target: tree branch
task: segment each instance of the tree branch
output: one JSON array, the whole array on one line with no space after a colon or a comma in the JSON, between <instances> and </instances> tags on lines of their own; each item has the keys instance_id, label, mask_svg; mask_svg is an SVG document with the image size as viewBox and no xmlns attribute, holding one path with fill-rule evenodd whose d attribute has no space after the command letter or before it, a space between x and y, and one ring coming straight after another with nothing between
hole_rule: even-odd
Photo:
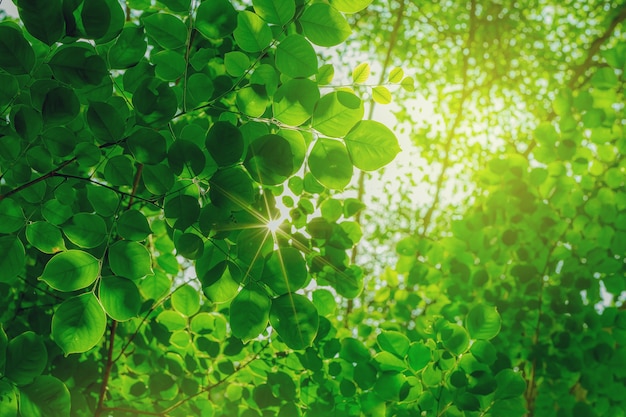
<instances>
[{"instance_id":1,"label":"tree branch","mask_svg":"<svg viewBox=\"0 0 626 417\"><path fill-rule=\"evenodd\" d=\"M108 387L108 382L110 377L112 366L114 362L113 355L115 336L117 325L117 321L113 320L110 329L109 343L107 355L107 361L104 368L102 384L100 390L97 408L95 412L94 417L99 417L104 410L104 400L106 396L106 392Z\"/></svg>"}]
</instances>

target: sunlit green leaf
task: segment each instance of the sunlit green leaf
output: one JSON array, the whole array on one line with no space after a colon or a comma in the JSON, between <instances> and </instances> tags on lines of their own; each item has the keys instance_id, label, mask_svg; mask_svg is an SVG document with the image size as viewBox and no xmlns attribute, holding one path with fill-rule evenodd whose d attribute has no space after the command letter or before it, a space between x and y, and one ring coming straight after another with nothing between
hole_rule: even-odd
<instances>
[{"instance_id":1,"label":"sunlit green leaf","mask_svg":"<svg viewBox=\"0 0 626 417\"><path fill-rule=\"evenodd\" d=\"M294 17L296 5L294 0L253 0L254 11L262 18L269 23L283 25L287 23Z\"/></svg>"},{"instance_id":2,"label":"sunlit green leaf","mask_svg":"<svg viewBox=\"0 0 626 417\"><path fill-rule=\"evenodd\" d=\"M263 50L268 47L272 39L272 32L265 22L256 14L248 11L242 11L238 13L237 20L237 26L233 34L234 38L241 48L243 50L247 52L258 52Z\"/></svg>"},{"instance_id":3,"label":"sunlit green leaf","mask_svg":"<svg viewBox=\"0 0 626 417\"><path fill-rule=\"evenodd\" d=\"M301 35L291 34L281 41L276 50L276 67L284 74L293 78L304 77L308 77L316 73L318 64L316 53L311 44Z\"/></svg>"},{"instance_id":4,"label":"sunlit green leaf","mask_svg":"<svg viewBox=\"0 0 626 417\"><path fill-rule=\"evenodd\" d=\"M94 347L100 340L104 334L106 327L106 315L99 301L93 293L87 293L70 298L61 303L55 312L52 319L52 336L54 340L66 355L85 352Z\"/></svg>"},{"instance_id":5,"label":"sunlit green leaf","mask_svg":"<svg viewBox=\"0 0 626 417\"><path fill-rule=\"evenodd\" d=\"M319 182L327 188L336 189L343 189L351 182L353 171L352 164L346 148L340 141L324 138L320 138L315 143L309 155L309 167L312 173Z\"/></svg>"},{"instance_id":6,"label":"sunlit green leaf","mask_svg":"<svg viewBox=\"0 0 626 417\"><path fill-rule=\"evenodd\" d=\"M337 11L334 7L324 3L315 3L308 6L299 20L302 25L305 34L309 39L313 43L320 46L334 46L343 42L351 34L352 30L343 15Z\"/></svg>"},{"instance_id":7,"label":"sunlit green leaf","mask_svg":"<svg viewBox=\"0 0 626 417\"><path fill-rule=\"evenodd\" d=\"M481 304L471 309L466 320L466 326L472 338L477 339L490 339L494 337L499 333L501 326L501 319L495 307L492 307Z\"/></svg>"},{"instance_id":8,"label":"sunlit green leaf","mask_svg":"<svg viewBox=\"0 0 626 417\"><path fill-rule=\"evenodd\" d=\"M327 94L321 97L317 104L313 113L312 126L317 130L323 134L332 137L343 137L361 120L364 114L363 102L353 94L343 91L338 91Z\"/></svg>"},{"instance_id":9,"label":"sunlit green leaf","mask_svg":"<svg viewBox=\"0 0 626 417\"><path fill-rule=\"evenodd\" d=\"M137 316L141 306L141 300L138 288L133 282L127 279L114 276L105 276L100 279L99 294L99 299L104 309L109 316L117 321L125 321Z\"/></svg>"},{"instance_id":10,"label":"sunlit green leaf","mask_svg":"<svg viewBox=\"0 0 626 417\"><path fill-rule=\"evenodd\" d=\"M177 289L172 295L172 305L177 311L186 316L191 316L197 313L200 308L200 296L198 290L189 285L183 285Z\"/></svg>"},{"instance_id":11,"label":"sunlit green leaf","mask_svg":"<svg viewBox=\"0 0 626 417\"><path fill-rule=\"evenodd\" d=\"M150 252L140 243L128 241L118 241L109 247L108 257L110 269L115 273L113 274L133 280L141 278L152 273L151 260Z\"/></svg>"},{"instance_id":12,"label":"sunlit green leaf","mask_svg":"<svg viewBox=\"0 0 626 417\"><path fill-rule=\"evenodd\" d=\"M4 25L0 27L0 67L11 74L26 74L30 72L34 66L35 58L34 52L31 46L18 29L7 25Z\"/></svg>"},{"instance_id":13,"label":"sunlit green leaf","mask_svg":"<svg viewBox=\"0 0 626 417\"><path fill-rule=\"evenodd\" d=\"M375 121L366 120L358 123L345 137L345 142L353 164L358 168L367 171L377 170L392 161L400 150L396 136L384 125Z\"/></svg>"},{"instance_id":14,"label":"sunlit green leaf","mask_svg":"<svg viewBox=\"0 0 626 417\"><path fill-rule=\"evenodd\" d=\"M56 254L46 265L40 278L44 281L51 287L57 290L66 292L73 291L84 288L92 284L96 279L100 271L100 264L98 260L89 253L79 250L70 250Z\"/></svg>"},{"instance_id":15,"label":"sunlit green leaf","mask_svg":"<svg viewBox=\"0 0 626 417\"><path fill-rule=\"evenodd\" d=\"M204 36L209 39L220 39L230 34L235 30L237 23L237 13L231 4L228 0L214 0L212 1L206 1L201 3L197 10L195 25L197 30Z\"/></svg>"}]
</instances>

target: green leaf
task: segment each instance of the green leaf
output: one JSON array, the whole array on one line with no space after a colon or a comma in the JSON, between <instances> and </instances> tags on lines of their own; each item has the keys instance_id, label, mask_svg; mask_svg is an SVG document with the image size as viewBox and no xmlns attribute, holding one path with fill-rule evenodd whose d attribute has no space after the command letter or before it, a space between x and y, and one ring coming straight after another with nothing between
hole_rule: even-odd
<instances>
[{"instance_id":1,"label":"green leaf","mask_svg":"<svg viewBox=\"0 0 626 417\"><path fill-rule=\"evenodd\" d=\"M241 111L243 113L251 117L261 117L266 111L267 107L269 104L269 99L263 86L257 85L251 85L240 89L237 93L236 100L237 106Z\"/></svg>"},{"instance_id":2,"label":"green leaf","mask_svg":"<svg viewBox=\"0 0 626 417\"><path fill-rule=\"evenodd\" d=\"M380 333L377 337L377 341L379 345L382 349L395 355L401 358L405 357L409 351L410 341L405 335L399 332L393 331L385 331Z\"/></svg>"},{"instance_id":3,"label":"green leaf","mask_svg":"<svg viewBox=\"0 0 626 417\"><path fill-rule=\"evenodd\" d=\"M203 253L204 246L204 242L202 238L196 234L192 233L184 233L175 239L175 245L178 255L182 256L188 259L197 259L201 257Z\"/></svg>"},{"instance_id":4,"label":"green leaf","mask_svg":"<svg viewBox=\"0 0 626 417\"><path fill-rule=\"evenodd\" d=\"M30 330L21 334L10 340L7 346L6 355L6 363L4 375L16 385L21 386L32 383L37 377L41 375L48 363L48 352L41 337Z\"/></svg>"},{"instance_id":5,"label":"green leaf","mask_svg":"<svg viewBox=\"0 0 626 417\"><path fill-rule=\"evenodd\" d=\"M126 26L116 40L114 44L109 50L108 55L109 63L112 69L126 69L138 64L141 59L145 56L147 48L147 44L143 27L131 26Z\"/></svg>"},{"instance_id":6,"label":"green leaf","mask_svg":"<svg viewBox=\"0 0 626 417\"><path fill-rule=\"evenodd\" d=\"M391 103L392 99L391 93L390 92L386 87L382 86L377 86L372 89L372 97L374 101L380 104L387 104Z\"/></svg>"},{"instance_id":7,"label":"green leaf","mask_svg":"<svg viewBox=\"0 0 626 417\"><path fill-rule=\"evenodd\" d=\"M124 132L125 123L120 114L113 106L107 103L97 102L91 102L86 114L89 127L93 134L99 139L106 143L116 142L121 139Z\"/></svg>"},{"instance_id":8,"label":"green leaf","mask_svg":"<svg viewBox=\"0 0 626 417\"><path fill-rule=\"evenodd\" d=\"M21 207L13 198L5 198L0 201L0 233L12 233L22 228L25 224L25 218Z\"/></svg>"},{"instance_id":9,"label":"green leaf","mask_svg":"<svg viewBox=\"0 0 626 417\"><path fill-rule=\"evenodd\" d=\"M269 320L272 327L278 334L286 345L292 349L303 349L311 345L318 331L319 317L315 306L305 297L299 294L287 293L273 300L270 312Z\"/></svg>"},{"instance_id":10,"label":"green leaf","mask_svg":"<svg viewBox=\"0 0 626 417\"><path fill-rule=\"evenodd\" d=\"M240 167L236 166L217 171L212 177L210 181L210 189L209 193L211 201L217 206L224 209L241 210L248 206L254 200L254 190L252 180L246 171Z\"/></svg>"},{"instance_id":11,"label":"green leaf","mask_svg":"<svg viewBox=\"0 0 626 417\"><path fill-rule=\"evenodd\" d=\"M82 248L94 248L105 242L108 235L106 224L102 217L96 214L84 213L77 213L72 218L69 224L65 224L62 229L64 233L71 242Z\"/></svg>"},{"instance_id":12,"label":"green leaf","mask_svg":"<svg viewBox=\"0 0 626 417\"><path fill-rule=\"evenodd\" d=\"M0 380L0 417L18 417L18 398L15 391L14 387L10 383L6 381Z\"/></svg>"},{"instance_id":13,"label":"green leaf","mask_svg":"<svg viewBox=\"0 0 626 417\"><path fill-rule=\"evenodd\" d=\"M312 46L303 36L296 34L291 34L281 41L276 50L276 66L280 72L292 78L307 77L313 75L317 72L318 64L317 56Z\"/></svg>"},{"instance_id":14,"label":"green leaf","mask_svg":"<svg viewBox=\"0 0 626 417\"><path fill-rule=\"evenodd\" d=\"M91 204L96 213L106 217L113 215L117 211L119 204L119 195L113 190L98 186L92 186L87 189L87 199Z\"/></svg>"},{"instance_id":15,"label":"green leaf","mask_svg":"<svg viewBox=\"0 0 626 417\"><path fill-rule=\"evenodd\" d=\"M152 231L144 214L137 210L127 210L117 219L117 232L122 238L133 241L141 241L147 238L152 232Z\"/></svg>"},{"instance_id":16,"label":"green leaf","mask_svg":"<svg viewBox=\"0 0 626 417\"><path fill-rule=\"evenodd\" d=\"M307 270L305 261L301 254L297 249L287 247L285 248L280 248L272 253L267 259L263 271L261 281L268 285L276 295L281 295L293 292L301 288L305 283L307 279Z\"/></svg>"},{"instance_id":17,"label":"green leaf","mask_svg":"<svg viewBox=\"0 0 626 417\"><path fill-rule=\"evenodd\" d=\"M477 340L471 345L470 351L477 360L488 365L492 365L496 360L497 356L497 352L495 348L489 341L485 340Z\"/></svg>"},{"instance_id":18,"label":"green leaf","mask_svg":"<svg viewBox=\"0 0 626 417\"><path fill-rule=\"evenodd\" d=\"M411 92L415 91L415 80L411 77L406 77L401 81L401 85L403 89L409 92Z\"/></svg>"},{"instance_id":19,"label":"green leaf","mask_svg":"<svg viewBox=\"0 0 626 417\"><path fill-rule=\"evenodd\" d=\"M188 140L178 139L170 147L168 151L168 159L172 172L178 175L182 175L185 177L194 177L200 174L206 167L206 157L198 145Z\"/></svg>"},{"instance_id":20,"label":"green leaf","mask_svg":"<svg viewBox=\"0 0 626 417\"><path fill-rule=\"evenodd\" d=\"M99 298L106 313L112 318L117 321L125 321L138 316L141 305L141 298L137 286L131 281L127 279L114 276L105 276L100 279Z\"/></svg>"},{"instance_id":21,"label":"green leaf","mask_svg":"<svg viewBox=\"0 0 626 417\"><path fill-rule=\"evenodd\" d=\"M460 410L469 411L478 411L480 408L480 403L477 397L470 393L466 392L462 392L455 400L455 404Z\"/></svg>"},{"instance_id":22,"label":"green leaf","mask_svg":"<svg viewBox=\"0 0 626 417\"><path fill-rule=\"evenodd\" d=\"M441 339L445 348L456 355L460 355L466 351L469 346L470 338L466 330L462 327L453 323L447 323L440 331Z\"/></svg>"},{"instance_id":23,"label":"green leaf","mask_svg":"<svg viewBox=\"0 0 626 417\"><path fill-rule=\"evenodd\" d=\"M273 109L274 117L281 122L287 125L294 126L299 126L306 122L312 115L315 105L320 97L319 89L316 83L307 79L294 79L288 81L281 86L276 92L273 99Z\"/></svg>"},{"instance_id":24,"label":"green leaf","mask_svg":"<svg viewBox=\"0 0 626 417\"><path fill-rule=\"evenodd\" d=\"M337 302L334 295L329 291L325 289L318 289L313 291L312 296L312 301L321 316L332 316L335 312L337 308Z\"/></svg>"},{"instance_id":25,"label":"green leaf","mask_svg":"<svg viewBox=\"0 0 626 417\"><path fill-rule=\"evenodd\" d=\"M233 34L235 40L241 49L247 52L259 52L267 48L270 44L273 38L271 30L263 20L255 13L248 11L240 11L237 17L237 26Z\"/></svg>"},{"instance_id":26,"label":"green leaf","mask_svg":"<svg viewBox=\"0 0 626 417\"><path fill-rule=\"evenodd\" d=\"M150 252L141 243L126 241L118 241L109 247L108 258L110 267L114 274L123 277L133 280L141 278L152 273L151 260Z\"/></svg>"},{"instance_id":27,"label":"green leaf","mask_svg":"<svg viewBox=\"0 0 626 417\"><path fill-rule=\"evenodd\" d=\"M180 313L176 311L168 310L163 311L157 316L156 321L167 328L170 331L184 330L187 326L187 319Z\"/></svg>"},{"instance_id":28,"label":"green leaf","mask_svg":"<svg viewBox=\"0 0 626 417\"><path fill-rule=\"evenodd\" d=\"M106 64L102 58L96 54L92 47L85 43L76 43L72 45L68 45L58 48L48 63L58 81L73 85L75 87L79 88L99 85L108 74Z\"/></svg>"},{"instance_id":29,"label":"green leaf","mask_svg":"<svg viewBox=\"0 0 626 417\"><path fill-rule=\"evenodd\" d=\"M0 281L9 284L13 284L15 278L24 272L25 264L25 250L21 240L14 236L2 236L0 239L0 270L2 273L0 276Z\"/></svg>"},{"instance_id":30,"label":"green leaf","mask_svg":"<svg viewBox=\"0 0 626 417\"><path fill-rule=\"evenodd\" d=\"M211 156L220 167L224 167L232 165L240 161L243 155L245 145L242 133L236 126L228 122L218 121L212 125L207 134L205 144Z\"/></svg>"},{"instance_id":31,"label":"green leaf","mask_svg":"<svg viewBox=\"0 0 626 417\"><path fill-rule=\"evenodd\" d=\"M108 160L104 168L104 178L111 184L115 186L133 186L135 175L135 168L132 159L127 155L116 155Z\"/></svg>"},{"instance_id":32,"label":"green leaf","mask_svg":"<svg viewBox=\"0 0 626 417\"><path fill-rule=\"evenodd\" d=\"M166 49L177 49L183 47L187 41L187 28L183 22L176 16L166 13L156 13L140 19L144 25L147 35L162 47Z\"/></svg>"},{"instance_id":33,"label":"green leaf","mask_svg":"<svg viewBox=\"0 0 626 417\"><path fill-rule=\"evenodd\" d=\"M165 205L164 212L167 222L173 227L180 230L184 230L197 221L200 213L200 208L197 198L187 195L178 195L168 200Z\"/></svg>"},{"instance_id":34,"label":"green leaf","mask_svg":"<svg viewBox=\"0 0 626 417\"><path fill-rule=\"evenodd\" d=\"M526 389L526 383L523 377L519 374L510 369L502 369L495 377L497 383L497 387L494 396L495 399L505 399L514 398L522 395Z\"/></svg>"},{"instance_id":35,"label":"green leaf","mask_svg":"<svg viewBox=\"0 0 626 417\"><path fill-rule=\"evenodd\" d=\"M317 181L328 188L342 190L350 183L353 173L352 161L351 161L346 148L340 141L326 138L319 138L315 143L310 153L308 162L311 172Z\"/></svg>"},{"instance_id":36,"label":"green leaf","mask_svg":"<svg viewBox=\"0 0 626 417\"><path fill-rule=\"evenodd\" d=\"M201 3L197 10L195 25L197 30L204 36L209 39L220 39L232 34L237 25L237 13L229 0L213 0Z\"/></svg>"},{"instance_id":37,"label":"green leaf","mask_svg":"<svg viewBox=\"0 0 626 417\"><path fill-rule=\"evenodd\" d=\"M184 56L180 53L169 50L164 50L151 55L150 59L155 66L155 75L159 78L166 81L175 81L182 77L185 71L186 63Z\"/></svg>"},{"instance_id":38,"label":"green leaf","mask_svg":"<svg viewBox=\"0 0 626 417\"><path fill-rule=\"evenodd\" d=\"M17 6L20 18L29 33L46 44L51 46L65 35L65 20L63 14L62 5L62 1L32 0L18 0L16 4Z\"/></svg>"},{"instance_id":39,"label":"green leaf","mask_svg":"<svg viewBox=\"0 0 626 417\"><path fill-rule=\"evenodd\" d=\"M224 64L227 72L234 77L240 77L244 75L250 68L250 58L245 53L238 51L233 51L225 54L224 57Z\"/></svg>"},{"instance_id":40,"label":"green leaf","mask_svg":"<svg viewBox=\"0 0 626 417\"><path fill-rule=\"evenodd\" d=\"M189 11L189 8L191 4L191 0L159 0L161 4L162 2L166 7L175 12L185 12Z\"/></svg>"},{"instance_id":41,"label":"green leaf","mask_svg":"<svg viewBox=\"0 0 626 417\"><path fill-rule=\"evenodd\" d=\"M312 126L317 130L323 134L332 137L343 137L363 118L364 112L363 103L358 97L351 93L343 91L336 91L323 96L318 102L313 113Z\"/></svg>"},{"instance_id":42,"label":"green leaf","mask_svg":"<svg viewBox=\"0 0 626 417\"><path fill-rule=\"evenodd\" d=\"M360 11L364 9L371 4L373 0L330 0L330 4L338 10L345 13L355 13Z\"/></svg>"},{"instance_id":43,"label":"green leaf","mask_svg":"<svg viewBox=\"0 0 626 417\"><path fill-rule=\"evenodd\" d=\"M5 106L11 103L17 95L19 90L19 85L16 78L10 74L2 73L0 76L0 106ZM11 156L5 159L15 159ZM4 152L0 151L0 154L4 154ZM17 153L13 156L17 157ZM16 144L12 145L16 147Z\"/></svg>"},{"instance_id":44,"label":"green leaf","mask_svg":"<svg viewBox=\"0 0 626 417\"><path fill-rule=\"evenodd\" d=\"M280 25L285 25L294 17L295 11L295 0L254 0L252 1L255 12L262 18L269 23Z\"/></svg>"},{"instance_id":45,"label":"green leaf","mask_svg":"<svg viewBox=\"0 0 626 417\"><path fill-rule=\"evenodd\" d=\"M500 332L501 324L501 319L495 307L479 304L472 308L468 314L466 320L466 328L468 329L470 336L474 339L483 339L488 340L496 336Z\"/></svg>"},{"instance_id":46,"label":"green leaf","mask_svg":"<svg viewBox=\"0 0 626 417\"><path fill-rule=\"evenodd\" d=\"M370 75L371 71L369 63L365 62L355 67L352 72L352 76L353 82L358 84L363 83L367 81Z\"/></svg>"},{"instance_id":47,"label":"green leaf","mask_svg":"<svg viewBox=\"0 0 626 417\"><path fill-rule=\"evenodd\" d=\"M404 73L403 69L399 67L396 67L391 70L389 74L388 81L391 83L400 83L404 77Z\"/></svg>"},{"instance_id":48,"label":"green leaf","mask_svg":"<svg viewBox=\"0 0 626 417\"><path fill-rule=\"evenodd\" d=\"M274 134L265 135L255 140L250 144L244 164L247 170L254 180L264 185L274 185L283 183L299 169L304 159L305 146L303 137L297 133L286 137Z\"/></svg>"},{"instance_id":49,"label":"green leaf","mask_svg":"<svg viewBox=\"0 0 626 417\"><path fill-rule=\"evenodd\" d=\"M365 171L371 171L376 170L390 163L401 150L396 137L393 132L384 125L378 122L369 120L365 120L358 123L345 137L345 142L351 159L354 165L358 168Z\"/></svg>"},{"instance_id":50,"label":"green leaf","mask_svg":"<svg viewBox=\"0 0 626 417\"><path fill-rule=\"evenodd\" d=\"M323 64L318 70L316 76L316 80L319 85L327 85L331 83L334 77L334 68L332 64Z\"/></svg>"},{"instance_id":51,"label":"green leaf","mask_svg":"<svg viewBox=\"0 0 626 417\"><path fill-rule=\"evenodd\" d=\"M0 25L0 67L9 73L17 75L24 74L28 74L33 68L35 61L35 55L33 49L29 43L24 37L18 28L6 25Z\"/></svg>"},{"instance_id":52,"label":"green leaf","mask_svg":"<svg viewBox=\"0 0 626 417\"><path fill-rule=\"evenodd\" d=\"M268 324L271 302L267 294L255 285L250 284L242 289L236 297L232 301L230 305L230 324L233 335L245 341L255 338L265 330Z\"/></svg>"},{"instance_id":53,"label":"green leaf","mask_svg":"<svg viewBox=\"0 0 626 417\"><path fill-rule=\"evenodd\" d=\"M202 288L205 295L208 299L215 303L221 303L229 301L233 299L239 290L239 277L242 273L236 265L227 261L222 261L212 268L205 274L199 277L202 284Z\"/></svg>"},{"instance_id":54,"label":"green leaf","mask_svg":"<svg viewBox=\"0 0 626 417\"><path fill-rule=\"evenodd\" d=\"M80 109L80 104L77 96L71 89L64 87L56 87L47 92L43 103L42 112L43 121L47 126L66 124L74 120L79 113Z\"/></svg>"},{"instance_id":55,"label":"green leaf","mask_svg":"<svg viewBox=\"0 0 626 417\"><path fill-rule=\"evenodd\" d=\"M400 396L401 390L405 383L406 377L402 374L395 371L388 371L379 376L373 388L376 394L383 400L396 402L400 400Z\"/></svg>"},{"instance_id":56,"label":"green leaf","mask_svg":"<svg viewBox=\"0 0 626 417\"><path fill-rule=\"evenodd\" d=\"M198 312L200 308L200 296L198 290L187 284L176 289L172 294L171 298L172 306L175 310L188 317L192 316Z\"/></svg>"},{"instance_id":57,"label":"green leaf","mask_svg":"<svg viewBox=\"0 0 626 417\"><path fill-rule=\"evenodd\" d=\"M46 265L40 278L44 281L51 287L59 291L68 292L84 288L92 284L96 279L100 271L100 265L98 259L86 252L79 250L67 250L69 251L59 253L51 258Z\"/></svg>"},{"instance_id":58,"label":"green leaf","mask_svg":"<svg viewBox=\"0 0 626 417\"><path fill-rule=\"evenodd\" d=\"M323 3L315 3L308 6L299 20L307 37L313 43L317 45L326 47L335 46L345 41L352 31L349 25L343 15L330 5Z\"/></svg>"},{"instance_id":59,"label":"green leaf","mask_svg":"<svg viewBox=\"0 0 626 417\"><path fill-rule=\"evenodd\" d=\"M141 121L148 125L159 125L169 122L176 112L178 107L178 100L173 90L167 82L163 82L155 78L146 78L135 90L132 100L135 109L141 116Z\"/></svg>"},{"instance_id":60,"label":"green leaf","mask_svg":"<svg viewBox=\"0 0 626 417\"><path fill-rule=\"evenodd\" d=\"M186 106L191 107L200 105L202 103L209 101L213 95L215 88L213 84L212 78L202 73L197 73L190 76L187 82L187 87Z\"/></svg>"},{"instance_id":61,"label":"green leaf","mask_svg":"<svg viewBox=\"0 0 626 417\"><path fill-rule=\"evenodd\" d=\"M66 355L85 352L89 350L98 344L104 334L106 327L106 315L100 303L94 294L90 292L78 296L72 297L66 300L58 307L53 316L52 321L52 336L54 340Z\"/></svg>"},{"instance_id":62,"label":"green leaf","mask_svg":"<svg viewBox=\"0 0 626 417\"><path fill-rule=\"evenodd\" d=\"M63 382L52 376L44 375L39 377L31 384L20 389L19 404L20 415L32 417L65 416L70 415L71 401L70 392Z\"/></svg>"},{"instance_id":63,"label":"green leaf","mask_svg":"<svg viewBox=\"0 0 626 417\"><path fill-rule=\"evenodd\" d=\"M427 346L420 342L415 342L410 345L408 352L408 362L411 368L416 372L421 370L425 368L432 360L432 356L431 349Z\"/></svg>"},{"instance_id":64,"label":"green leaf","mask_svg":"<svg viewBox=\"0 0 626 417\"><path fill-rule=\"evenodd\" d=\"M106 1L104 0L93 0L83 3L81 13L80 14L84 37L91 39L97 39L107 34L111 21L111 12Z\"/></svg>"}]
</instances>

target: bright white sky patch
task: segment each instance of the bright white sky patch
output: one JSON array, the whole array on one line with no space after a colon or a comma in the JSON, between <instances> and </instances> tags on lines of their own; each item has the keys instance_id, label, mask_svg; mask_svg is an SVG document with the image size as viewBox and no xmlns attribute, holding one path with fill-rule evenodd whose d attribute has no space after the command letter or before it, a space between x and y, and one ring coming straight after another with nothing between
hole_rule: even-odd
<instances>
[{"instance_id":1,"label":"bright white sky patch","mask_svg":"<svg viewBox=\"0 0 626 417\"><path fill-rule=\"evenodd\" d=\"M10 16L14 17L18 17L17 7L13 4L11 0L0 0L0 9Z\"/></svg>"}]
</instances>

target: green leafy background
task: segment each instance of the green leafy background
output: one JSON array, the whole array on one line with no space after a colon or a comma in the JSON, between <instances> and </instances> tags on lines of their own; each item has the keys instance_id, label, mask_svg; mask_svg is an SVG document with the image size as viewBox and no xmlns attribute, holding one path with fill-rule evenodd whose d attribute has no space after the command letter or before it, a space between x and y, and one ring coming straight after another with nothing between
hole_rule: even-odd
<instances>
[{"instance_id":1,"label":"green leafy background","mask_svg":"<svg viewBox=\"0 0 626 417\"><path fill-rule=\"evenodd\" d=\"M624 104L625 6L597 1L568 3L428 2L353 0L126 0L14 0L20 17L0 17L0 417L131 416L311 416L554 417L623 416L625 411L626 317L624 310L626 231Z\"/></svg>"}]
</instances>

